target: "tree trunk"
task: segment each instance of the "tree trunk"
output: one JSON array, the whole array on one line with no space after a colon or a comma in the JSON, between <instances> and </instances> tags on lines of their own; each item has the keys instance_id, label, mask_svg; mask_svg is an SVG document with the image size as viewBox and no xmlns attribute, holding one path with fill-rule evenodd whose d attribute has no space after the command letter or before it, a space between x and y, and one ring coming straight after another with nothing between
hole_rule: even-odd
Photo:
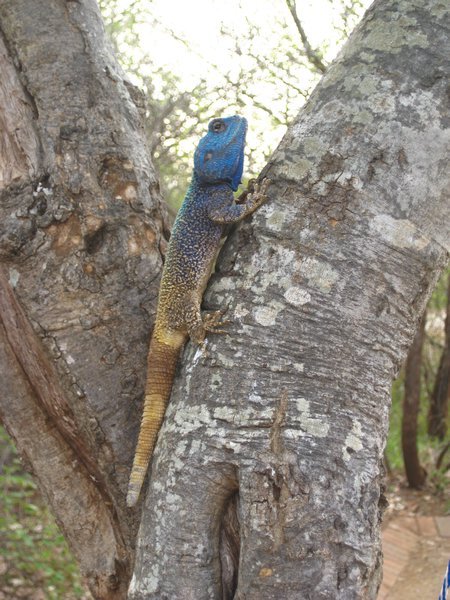
<instances>
[{"instance_id":1,"label":"tree trunk","mask_svg":"<svg viewBox=\"0 0 450 600\"><path fill-rule=\"evenodd\" d=\"M417 446L417 422L420 405L421 376L422 353L424 334L425 320L424 316L408 353L405 369L405 386L403 407L402 430L402 448L406 474L409 486L417 489L422 487L426 478L426 473L420 464Z\"/></svg>"},{"instance_id":2,"label":"tree trunk","mask_svg":"<svg viewBox=\"0 0 450 600\"><path fill-rule=\"evenodd\" d=\"M212 307L230 307L230 337L211 338L209 358L194 360L195 349L188 345L155 455L140 531L130 598L208 599L375 598L381 574L379 537L381 465L387 428L390 386L439 272L447 259L450 217L448 203L448 97L444 71L449 52L448 9L440 1L381 0L376 2L283 140L265 172L272 179L270 202L250 221L235 230L225 248L205 303ZM0 251L4 268L0 298L2 328L0 332L1 414L71 544L96 598L124 598L133 559L137 512L125 510L126 485L138 427L150 323L154 310L164 242L160 200L139 121L140 96L124 79L106 45L94 0L5 1L0 4L1 52L0 105L3 119L0 134Z\"/></svg>"},{"instance_id":3,"label":"tree trunk","mask_svg":"<svg viewBox=\"0 0 450 600\"><path fill-rule=\"evenodd\" d=\"M130 589L131 599L226 598L261 600L375 598L381 577L380 518L383 450L387 434L391 382L407 352L430 293L447 258L449 241L448 92L444 74L449 54L449 9L440 2L386 0L375 2L282 141L263 174L272 180L269 203L232 234L221 256L204 304L209 309L227 306L232 323L229 336L210 338L209 358L195 358L196 348L187 346L156 452L138 538L135 570ZM230 519L239 521L239 555L222 541ZM222 568L237 563L234 590L230 570ZM237 506L231 519L230 506Z\"/></svg>"},{"instance_id":4,"label":"tree trunk","mask_svg":"<svg viewBox=\"0 0 450 600\"><path fill-rule=\"evenodd\" d=\"M449 274L447 294L447 301L445 325L445 332L444 347L442 352L430 401L430 405L428 417L428 432L430 436L443 440L446 434L447 428L447 423L446 423L450 393L450 276Z\"/></svg>"},{"instance_id":5,"label":"tree trunk","mask_svg":"<svg viewBox=\"0 0 450 600\"><path fill-rule=\"evenodd\" d=\"M2 265L0 276L0 413L21 454L34 475L70 545L96 598L125 598L132 565L138 514L125 508L125 494L138 423L150 323L154 311L158 277L161 269L162 207L139 116L140 94L125 80L105 41L102 22L94 0L71 1L59 0L4 0L0 5L0 250Z\"/></svg>"}]
</instances>

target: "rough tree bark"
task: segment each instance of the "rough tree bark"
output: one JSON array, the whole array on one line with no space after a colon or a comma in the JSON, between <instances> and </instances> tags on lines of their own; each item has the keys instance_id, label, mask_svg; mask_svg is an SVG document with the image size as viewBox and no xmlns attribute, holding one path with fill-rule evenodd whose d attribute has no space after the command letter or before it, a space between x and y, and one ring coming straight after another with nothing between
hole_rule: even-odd
<instances>
[{"instance_id":1,"label":"rough tree bark","mask_svg":"<svg viewBox=\"0 0 450 600\"><path fill-rule=\"evenodd\" d=\"M418 417L420 406L421 376L422 353L425 327L425 315L409 349L405 366L405 385L403 406L402 427L402 448L406 475L408 483L412 488L418 488L422 487L426 479L426 472L420 464L417 443L417 433Z\"/></svg>"},{"instance_id":2,"label":"rough tree bark","mask_svg":"<svg viewBox=\"0 0 450 600\"><path fill-rule=\"evenodd\" d=\"M315 598L374 598L380 577L379 516L382 453L387 429L390 382L404 356L437 275L447 258L449 170L444 163L448 149L448 93L445 69L449 52L448 7L437 0L381 0L376 2L287 134L266 170L273 181L270 202L252 221L237 229L227 244L206 303L212 307L228 306L233 321L230 337L210 340L210 358L194 360L195 349L188 345L156 454L141 524L131 598ZM125 487L138 424L149 329L161 265L160 244L164 242L160 200L142 136L138 112L139 96L125 81L107 47L94 1L8 0L0 4L2 50L0 162L1 181L0 248L4 268L0 298L2 325L0 342L1 414L57 517L97 598L124 598L133 558L136 515L124 509Z\"/></svg>"},{"instance_id":3,"label":"rough tree bark","mask_svg":"<svg viewBox=\"0 0 450 600\"><path fill-rule=\"evenodd\" d=\"M125 598L133 557L138 515L125 507L125 492L138 421L148 337L162 262L161 251L164 212L141 126L139 93L127 83L105 41L102 22L95 1L45 0L31 3L26 0L0 2L0 251L2 266L0 274L0 413L21 454L29 466L69 542L96 598Z\"/></svg>"}]
</instances>

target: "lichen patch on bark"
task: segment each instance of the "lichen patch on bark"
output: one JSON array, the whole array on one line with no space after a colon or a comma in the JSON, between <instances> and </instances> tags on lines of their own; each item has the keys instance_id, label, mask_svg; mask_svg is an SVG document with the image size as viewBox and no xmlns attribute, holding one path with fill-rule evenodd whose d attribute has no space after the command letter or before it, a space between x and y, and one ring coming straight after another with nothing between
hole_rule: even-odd
<instances>
[{"instance_id":1,"label":"lichen patch on bark","mask_svg":"<svg viewBox=\"0 0 450 600\"><path fill-rule=\"evenodd\" d=\"M361 424L358 420L354 419L352 424L352 428L345 439L345 445L342 450L342 454L344 461L348 462L351 458L353 453L359 451L363 449L363 443L362 436L363 436Z\"/></svg>"},{"instance_id":2,"label":"lichen patch on bark","mask_svg":"<svg viewBox=\"0 0 450 600\"><path fill-rule=\"evenodd\" d=\"M406 219L396 219L389 215L385 214L375 215L370 224L371 229L382 237L386 242L394 245L400 248L415 248L420 250L426 247L431 242L428 238L422 235L414 223Z\"/></svg>"}]
</instances>

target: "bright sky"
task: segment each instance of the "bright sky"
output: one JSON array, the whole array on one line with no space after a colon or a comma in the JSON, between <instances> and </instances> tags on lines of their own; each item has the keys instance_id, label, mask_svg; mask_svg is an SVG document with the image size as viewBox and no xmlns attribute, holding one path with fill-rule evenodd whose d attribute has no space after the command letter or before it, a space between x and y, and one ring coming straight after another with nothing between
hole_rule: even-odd
<instances>
[{"instance_id":1,"label":"bright sky","mask_svg":"<svg viewBox=\"0 0 450 600\"><path fill-rule=\"evenodd\" d=\"M204 78L213 87L221 88L224 84L223 73L230 74L240 94L239 114L248 118L250 125L247 141L247 148L251 155L253 172L261 168L265 161L264 155L273 150L285 131L285 127L277 124L272 115L283 117L287 107L286 96L290 94L294 115L303 102L303 97L296 91L295 86L305 90L311 89L316 78L307 68L295 66L289 58L281 59L288 51L295 55L301 44L300 37L284 0L175 0L141 0L140 6L134 8L137 21L136 31L139 35L139 47L135 49L137 54L146 53L151 59L152 63L180 77L180 87L189 92ZM312 47L325 48L325 59L330 62L339 50L342 35L335 27L343 23L340 16L345 5L350 4L350 0L297 0L297 13ZM293 78L295 85L279 85L273 77L266 81L262 78L248 83L251 88L240 87L237 75L242 67L248 72L255 64L245 51L250 39L254 39L253 50L270 62L273 56L294 65ZM247 92L268 108L270 113L255 109L253 102L242 91ZM192 151L193 139L188 138L180 142L180 147L188 152ZM120 6L128 12L133 4L132 0L119 0ZM244 50L239 57L235 52L233 37L237 39ZM360 0L359 12L361 16L372 0ZM258 36L250 36L248 30L250 25L259 28ZM285 31L294 42L279 42ZM158 94L158 79L153 76L155 88L154 93ZM232 32L233 36L222 35L222 29ZM216 109L212 107L212 118ZM141 73L146 68L141 65ZM179 40L185 40L186 45Z\"/></svg>"},{"instance_id":2,"label":"bright sky","mask_svg":"<svg viewBox=\"0 0 450 600\"><path fill-rule=\"evenodd\" d=\"M222 26L232 30L241 38L247 35L246 17L251 23L260 27L263 34L262 43L266 40L269 45L274 44L274 36L280 34L275 21L287 23L293 34L294 38L298 37L290 14L284 0L194 0L153 0L149 5L149 11L161 23L180 37L187 40L193 52L191 57L181 43L160 31L155 31L151 24L143 23L140 27L143 48L159 62L178 74L187 88L194 84L201 70L207 68L208 63L228 68L233 59L226 39L219 33ZM297 13L313 47L318 47L327 42L328 48L326 59L332 59L338 50L337 42L339 35L334 26L339 19L339 12L342 8L342 3L331 0L297 0ZM361 0L361 14L372 0Z\"/></svg>"}]
</instances>

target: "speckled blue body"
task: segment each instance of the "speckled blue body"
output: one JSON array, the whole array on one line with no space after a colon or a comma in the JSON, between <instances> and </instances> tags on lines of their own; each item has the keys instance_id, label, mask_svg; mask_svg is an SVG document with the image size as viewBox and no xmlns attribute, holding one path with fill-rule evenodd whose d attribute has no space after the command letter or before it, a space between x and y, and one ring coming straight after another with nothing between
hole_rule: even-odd
<instances>
[{"instance_id":1,"label":"speckled blue body","mask_svg":"<svg viewBox=\"0 0 450 600\"><path fill-rule=\"evenodd\" d=\"M209 218L208 210L214 198L221 197L230 193L230 186L226 183L202 185L195 174L182 206L179 211L172 230L170 248L166 258L166 264L173 280L179 285L183 285L187 274L190 281L190 285L195 284L195 280L200 282L203 265L210 260L211 249L218 246L223 230L223 225L216 223Z\"/></svg>"}]
</instances>

